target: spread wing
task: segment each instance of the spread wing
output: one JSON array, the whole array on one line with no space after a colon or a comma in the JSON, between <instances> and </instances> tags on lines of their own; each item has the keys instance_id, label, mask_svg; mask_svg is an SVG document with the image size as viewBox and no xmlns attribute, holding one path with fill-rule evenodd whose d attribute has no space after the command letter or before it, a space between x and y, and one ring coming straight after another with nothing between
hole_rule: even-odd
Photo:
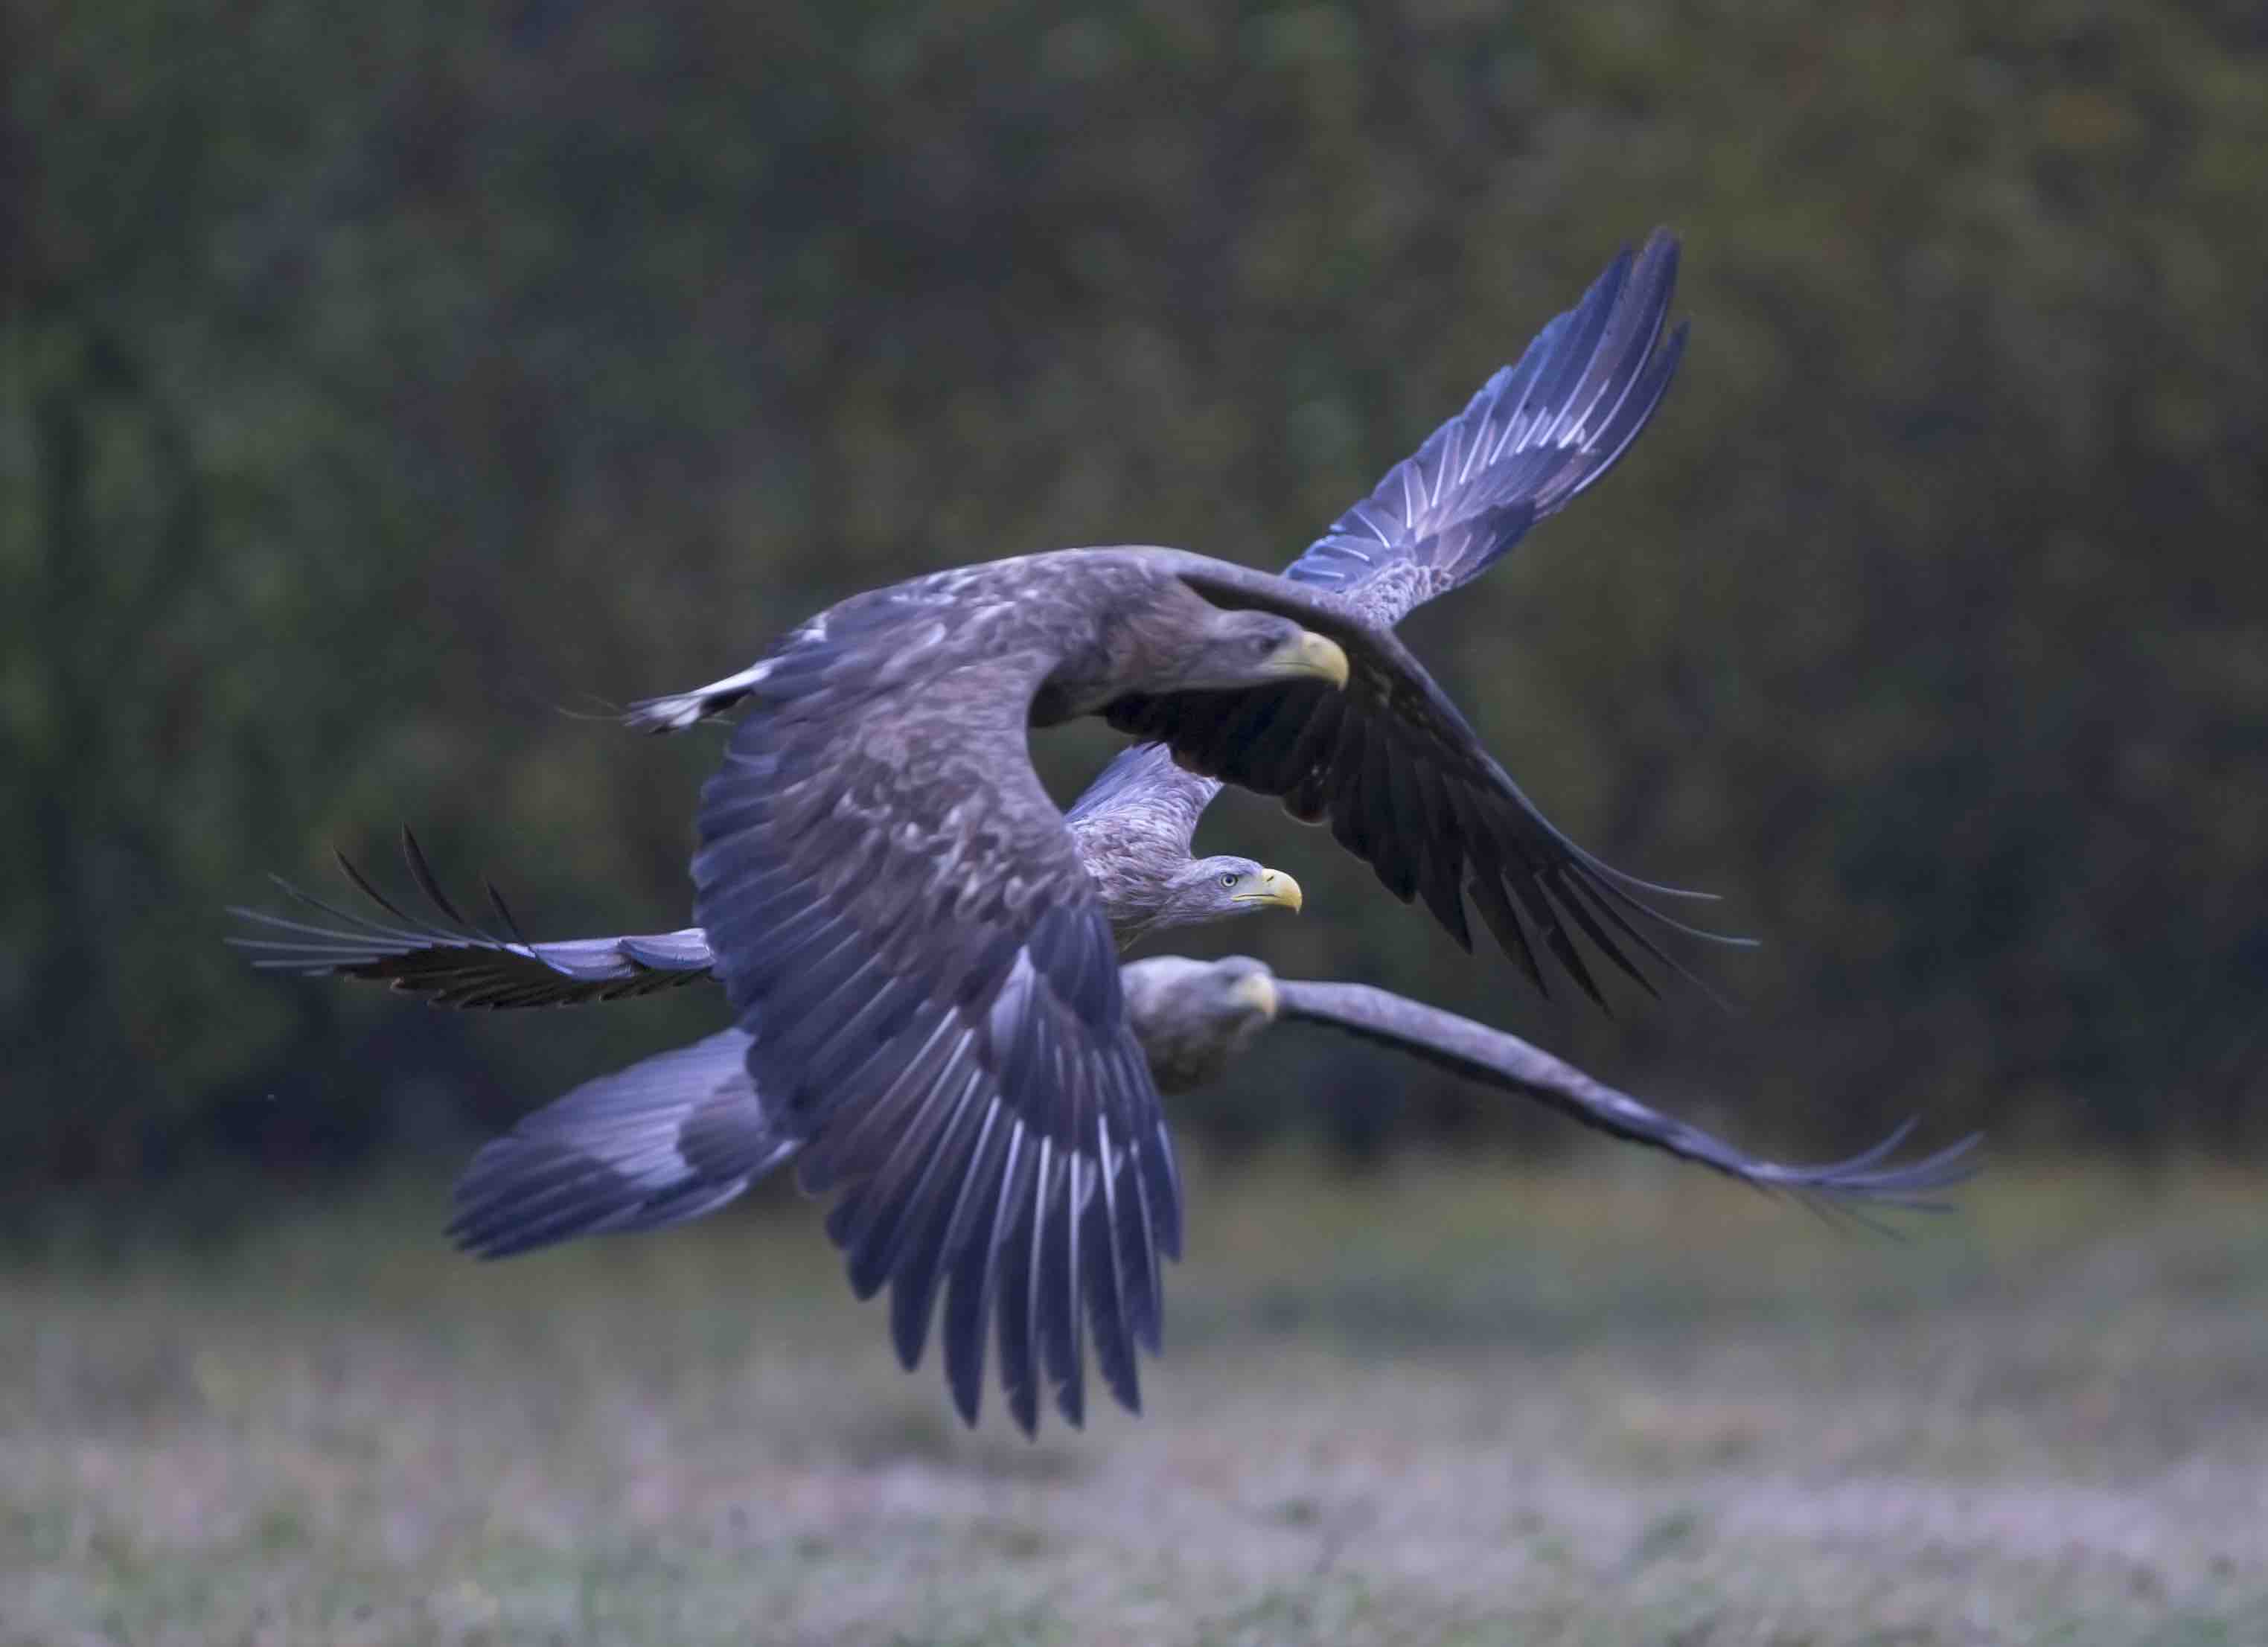
<instances>
[{"instance_id":1,"label":"spread wing","mask_svg":"<svg viewBox=\"0 0 2268 1647\"><path fill-rule=\"evenodd\" d=\"M484 1258L500 1258L584 1236L663 1227L696 1218L725 1205L795 1151L795 1142L774 1127L745 1070L747 1034L730 1029L584 1084L481 1148L456 1187L449 1235L459 1246Z\"/></svg>"},{"instance_id":2,"label":"spread wing","mask_svg":"<svg viewBox=\"0 0 2268 1647\"><path fill-rule=\"evenodd\" d=\"M1471 947L1462 897L1469 894L1496 940L1540 989L1549 989L1535 950L1539 943L1595 1002L1605 1003L1572 935L1577 932L1651 994L1653 988L1633 955L1655 961L1707 989L1634 923L1641 919L1719 943L1748 943L1688 927L1656 909L1645 897L1708 898L1629 877L1586 852L1549 822L1490 754L1454 705L1388 629L1310 586L1195 555L1151 550L1213 604L1277 611L1336 640L1347 651L1352 673L1344 692L1312 689L1303 683L1242 690L1124 695L1106 712L1114 727L1166 743L1197 771L1282 800L1297 818L1329 823L1336 840L1371 864L1383 884L1405 903L1418 895L1462 946Z\"/></svg>"},{"instance_id":3,"label":"spread wing","mask_svg":"<svg viewBox=\"0 0 2268 1647\"><path fill-rule=\"evenodd\" d=\"M1186 772L1174 764L1170 751L1157 744L1139 744L1119 752L1064 813L1066 823L1076 826L1108 819L1144 819L1158 835L1174 842L1186 855L1201 813L1221 787L1219 781Z\"/></svg>"},{"instance_id":4,"label":"spread wing","mask_svg":"<svg viewBox=\"0 0 2268 1647\"><path fill-rule=\"evenodd\" d=\"M1027 1432L1035 1426L1042 1368L1068 1422L1084 1415L1084 1322L1107 1386L1130 1409L1138 1408L1135 1346L1160 1340L1160 1256L1179 1250L1180 1193L1157 1094L1125 1013L1111 931L1062 819L1032 770L1025 742L1027 710L1047 661L943 620L908 623L883 614L864 629L842 609L799 634L750 693L758 707L737 726L699 808L696 908L748 1046L747 1069L784 1129L806 1140L798 1170L806 1190L839 1192L827 1222L860 1297L890 1285L894 1340L909 1368L919 1358L940 1290L944 1362L956 1405L974 1423L992 1323L1009 1411Z\"/></svg>"},{"instance_id":5,"label":"spread wing","mask_svg":"<svg viewBox=\"0 0 2268 1647\"><path fill-rule=\"evenodd\" d=\"M489 888L494 929L469 921L443 892L414 836L405 828L401 845L413 879L432 908L431 915L407 913L341 854L338 864L355 886L389 918L384 921L323 902L278 879L276 884L289 898L324 916L330 924L317 924L241 907L228 911L248 928L225 939L263 970L376 981L452 1007L504 1008L574 1004L645 996L710 977L713 959L704 933L696 927L664 933L531 943L523 937L493 886Z\"/></svg>"},{"instance_id":6,"label":"spread wing","mask_svg":"<svg viewBox=\"0 0 2268 1647\"><path fill-rule=\"evenodd\" d=\"M1972 1135L1922 1159L1894 1165L1889 1159L1911 1130L1910 1121L1873 1148L1845 1161L1815 1166L1786 1165L1758 1159L1700 1129L1657 1112L1523 1040L1440 1010L1365 985L1278 981L1277 986L1279 1018L1322 1025L1400 1051L1491 1086L1530 1097L1594 1129L1691 1160L1760 1188L1793 1192L1829 1202L1926 1208L1933 1195L1962 1182L1978 1169L1973 1152L1982 1135Z\"/></svg>"},{"instance_id":7,"label":"spread wing","mask_svg":"<svg viewBox=\"0 0 2268 1647\"><path fill-rule=\"evenodd\" d=\"M1369 618L1388 627L1418 604L1479 576L1521 539L1531 523L1555 512L1609 470L1645 428L1668 391L1687 335L1683 324L1662 341L1676 275L1677 241L1657 229L1636 260L1625 249L1572 309L1550 320L1514 364L1496 371L1460 415L1442 425L1286 570L1285 577L1337 594Z\"/></svg>"},{"instance_id":8,"label":"spread wing","mask_svg":"<svg viewBox=\"0 0 2268 1647\"><path fill-rule=\"evenodd\" d=\"M1222 786L1219 780L1187 770L1174 763L1171 749L1156 743L1139 743L1123 749L1079 796L1064 815L1083 856L1097 875L1108 876L1115 853L1140 850L1180 860L1189 858L1197 822Z\"/></svg>"},{"instance_id":9,"label":"spread wing","mask_svg":"<svg viewBox=\"0 0 2268 1647\"><path fill-rule=\"evenodd\" d=\"M1514 364L1496 371L1463 411L1441 426L1287 569L1285 577L1330 595L1379 628L1389 628L1414 607L1476 577L1521 539L1533 522L1556 511L1605 474L1631 445L1660 405L1681 359L1685 327L1663 335L1678 266L1675 238L1657 229L1636 260L1625 250L1594 283L1577 307L1550 320ZM1093 820L1187 814L1182 844L1219 787L1216 779L1183 769L1152 745L1124 751L1078 800L1071 815ZM1406 901L1414 887L1467 946L1452 873L1427 877L1381 868L1381 876ZM1501 937L1506 876L1521 876L1525 858L1513 857L1475 899L1493 896L1499 913L1489 918ZM1535 826L1527 853L1550 855L1550 827L1521 802ZM1279 727L1298 717L1278 715L1266 723ZM1366 758L1357 746L1348 753L1352 766Z\"/></svg>"}]
</instances>

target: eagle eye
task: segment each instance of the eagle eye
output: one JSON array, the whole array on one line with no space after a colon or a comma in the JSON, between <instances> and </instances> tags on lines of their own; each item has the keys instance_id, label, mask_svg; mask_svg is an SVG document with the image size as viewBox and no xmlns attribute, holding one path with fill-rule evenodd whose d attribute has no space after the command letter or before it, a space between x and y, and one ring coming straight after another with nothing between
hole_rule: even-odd
<instances>
[{"instance_id":1,"label":"eagle eye","mask_svg":"<svg viewBox=\"0 0 2268 1647\"><path fill-rule=\"evenodd\" d=\"M1224 886L1233 886L1239 879L1239 875L1234 871L1222 874L1221 882Z\"/></svg>"}]
</instances>

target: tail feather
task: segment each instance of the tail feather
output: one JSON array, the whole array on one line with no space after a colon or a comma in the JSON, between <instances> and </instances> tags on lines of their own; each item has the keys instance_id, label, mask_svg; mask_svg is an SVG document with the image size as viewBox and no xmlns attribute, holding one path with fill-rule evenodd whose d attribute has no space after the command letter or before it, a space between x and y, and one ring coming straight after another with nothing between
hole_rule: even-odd
<instances>
[{"instance_id":1,"label":"tail feather","mask_svg":"<svg viewBox=\"0 0 2268 1647\"><path fill-rule=\"evenodd\" d=\"M703 720L721 715L744 700L769 676L774 665L767 659L733 675L687 692L636 701L622 714L622 724L632 730L657 733L672 733L684 731Z\"/></svg>"}]
</instances>

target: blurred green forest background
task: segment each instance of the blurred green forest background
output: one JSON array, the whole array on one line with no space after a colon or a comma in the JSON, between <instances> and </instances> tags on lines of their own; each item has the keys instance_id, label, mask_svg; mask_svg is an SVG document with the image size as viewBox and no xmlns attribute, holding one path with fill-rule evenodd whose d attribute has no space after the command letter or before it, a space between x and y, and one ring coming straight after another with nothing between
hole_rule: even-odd
<instances>
[{"instance_id":1,"label":"blurred green forest background","mask_svg":"<svg viewBox=\"0 0 2268 1647\"><path fill-rule=\"evenodd\" d=\"M1764 1148L1852 1148L1909 1110L2024 1148L2261 1150L2260 1015L2268 990L2268 15L2253 5L1678 4L1308 5L469 5L17 0L0 22L0 1185L207 1184L335 1169L495 1125L589 1074L714 1026L713 997L518 1019L446 1015L364 989L257 979L221 945L224 904L268 900L265 871L329 892L333 843L392 874L391 833L412 822L448 880L495 877L534 937L681 924L692 802L719 737L642 740L580 713L739 668L790 622L858 589L944 565L1064 544L1148 540L1280 565L1657 221L1682 233L1692 349L1664 412L1614 476L1408 634L1539 803L1610 862L1726 894L1719 921L1766 947L1689 955L1735 1003L1538 1000L1499 956L1470 960L1329 842L1248 797L1224 799L1200 841L1297 873L1309 908L1175 945L1260 953L1285 973L1365 977L1497 1022ZM1529 1145L1558 1141L1425 1071L1282 1036L1234 1090L1186 1106L1189 1127L1241 1136L1319 1126L1358 1150L1443 1131ZM1089 731L1042 740L1044 768L1066 798L1111 746Z\"/></svg>"}]
</instances>

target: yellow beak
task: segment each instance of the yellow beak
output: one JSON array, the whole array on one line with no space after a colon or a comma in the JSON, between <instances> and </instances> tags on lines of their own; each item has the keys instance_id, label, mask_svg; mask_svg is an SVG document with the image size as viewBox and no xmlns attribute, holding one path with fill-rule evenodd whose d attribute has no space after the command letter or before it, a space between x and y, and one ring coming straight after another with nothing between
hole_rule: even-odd
<instances>
[{"instance_id":1,"label":"yellow beak","mask_svg":"<svg viewBox=\"0 0 2268 1647\"><path fill-rule=\"evenodd\" d=\"M1232 997L1250 1005L1271 1022L1278 1011L1278 996L1273 978L1266 972L1256 972L1239 979L1230 990Z\"/></svg>"},{"instance_id":2,"label":"yellow beak","mask_svg":"<svg viewBox=\"0 0 2268 1647\"><path fill-rule=\"evenodd\" d=\"M1233 893L1230 901L1233 903L1285 908L1296 913L1303 908L1303 893L1299 883L1288 874L1274 870L1263 870L1253 889Z\"/></svg>"},{"instance_id":3,"label":"yellow beak","mask_svg":"<svg viewBox=\"0 0 2268 1647\"><path fill-rule=\"evenodd\" d=\"M1338 688L1344 688L1350 677L1350 663L1343 649L1335 642L1317 633L1303 630L1300 636L1280 646L1269 661L1268 673L1297 677L1324 679Z\"/></svg>"}]
</instances>

